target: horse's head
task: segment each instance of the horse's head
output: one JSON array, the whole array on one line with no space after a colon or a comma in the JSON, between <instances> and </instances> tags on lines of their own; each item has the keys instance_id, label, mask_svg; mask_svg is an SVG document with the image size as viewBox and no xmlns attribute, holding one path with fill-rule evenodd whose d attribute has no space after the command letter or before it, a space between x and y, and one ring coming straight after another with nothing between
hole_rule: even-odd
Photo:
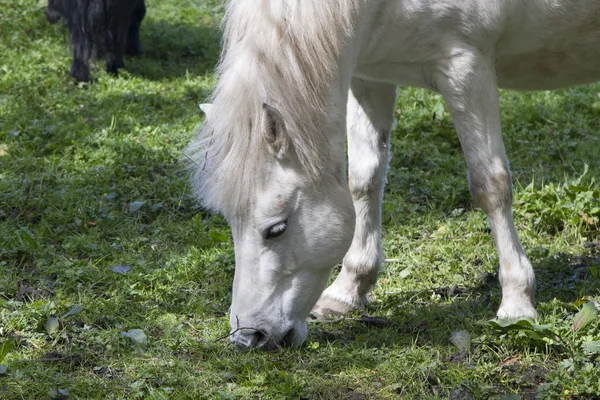
<instances>
[{"instance_id":1,"label":"horse's head","mask_svg":"<svg viewBox=\"0 0 600 400\"><path fill-rule=\"evenodd\" d=\"M327 283L332 267L339 263L349 247L353 236L355 219L354 210L344 172L336 174L324 171L319 180L311 179L301 166L282 115L275 108L264 104L261 130L264 153L258 168L251 172L254 176L250 198L244 207L231 208L226 205L221 209L232 228L235 250L235 272L230 320L232 332L231 341L239 348L255 348L274 349L282 345L299 346L306 337L307 329L305 321ZM204 107L209 117L211 111Z\"/></svg>"}]
</instances>

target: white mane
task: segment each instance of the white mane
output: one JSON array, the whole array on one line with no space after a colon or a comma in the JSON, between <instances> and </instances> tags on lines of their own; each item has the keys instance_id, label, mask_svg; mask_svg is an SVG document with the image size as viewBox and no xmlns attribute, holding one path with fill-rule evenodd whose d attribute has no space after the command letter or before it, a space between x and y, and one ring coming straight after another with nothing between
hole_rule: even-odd
<instances>
[{"instance_id":1,"label":"white mane","mask_svg":"<svg viewBox=\"0 0 600 400\"><path fill-rule=\"evenodd\" d=\"M194 189L205 206L216 210L237 209L246 205L253 187L257 186L256 177L267 151L262 137L263 122L263 102L275 106L283 115L295 153L307 174L313 178L318 176L327 158L327 140L322 125L326 108L328 80L337 67L337 60L347 35L351 32L355 14L361 0L229 0L225 19L224 48L218 69L220 80L212 97L213 111L188 151L192 160Z\"/></svg>"}]
</instances>

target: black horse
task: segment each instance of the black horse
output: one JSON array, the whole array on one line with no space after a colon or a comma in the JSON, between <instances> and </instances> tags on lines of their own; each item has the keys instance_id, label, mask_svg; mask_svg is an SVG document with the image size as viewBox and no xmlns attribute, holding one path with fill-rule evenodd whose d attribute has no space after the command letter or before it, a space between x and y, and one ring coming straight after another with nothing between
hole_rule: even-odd
<instances>
[{"instance_id":1,"label":"black horse","mask_svg":"<svg viewBox=\"0 0 600 400\"><path fill-rule=\"evenodd\" d=\"M47 19L50 23L55 23L62 19L68 28L74 50L74 56L71 68L70 75L78 81L90 81L89 64L90 58L97 58L104 57L106 61L106 71L117 76L119 68L125 68L124 55L140 55L142 50L139 36L141 23L146 13L146 8L144 0L48 0L48 5L45 11Z\"/></svg>"}]
</instances>

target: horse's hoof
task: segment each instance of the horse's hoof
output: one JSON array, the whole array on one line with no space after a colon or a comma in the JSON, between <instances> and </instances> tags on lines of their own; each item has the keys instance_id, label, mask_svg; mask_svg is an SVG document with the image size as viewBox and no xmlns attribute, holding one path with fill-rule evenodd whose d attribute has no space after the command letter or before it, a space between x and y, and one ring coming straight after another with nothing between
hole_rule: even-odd
<instances>
[{"instance_id":1,"label":"horse's hoof","mask_svg":"<svg viewBox=\"0 0 600 400\"><path fill-rule=\"evenodd\" d=\"M538 319L538 315L537 312L529 300L525 302L502 303L497 313L497 319L510 319L514 320L519 319L528 319L534 321Z\"/></svg>"},{"instance_id":2,"label":"horse's hoof","mask_svg":"<svg viewBox=\"0 0 600 400\"><path fill-rule=\"evenodd\" d=\"M310 314L318 319L327 320L339 318L346 315L350 314L356 311L362 310L363 307L359 306L354 306L340 301L327 296L328 297L321 297L316 304Z\"/></svg>"}]
</instances>

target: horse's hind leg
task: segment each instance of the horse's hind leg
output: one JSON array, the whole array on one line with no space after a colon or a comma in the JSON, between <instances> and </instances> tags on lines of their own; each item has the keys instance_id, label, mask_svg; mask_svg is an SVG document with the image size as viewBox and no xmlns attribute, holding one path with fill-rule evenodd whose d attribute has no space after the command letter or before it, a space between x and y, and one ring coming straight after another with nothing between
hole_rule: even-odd
<instances>
[{"instance_id":1,"label":"horse's hind leg","mask_svg":"<svg viewBox=\"0 0 600 400\"><path fill-rule=\"evenodd\" d=\"M129 25L130 13L129 5L125 2L109 8L107 15L106 50L106 69L108 73L118 76L118 69L125 68L124 56L126 36L128 31Z\"/></svg>"},{"instance_id":2,"label":"horse's hind leg","mask_svg":"<svg viewBox=\"0 0 600 400\"><path fill-rule=\"evenodd\" d=\"M435 84L444 97L451 113L467 162L470 190L475 201L488 216L500 261L499 277L502 288L502 300L497 315L502 318L536 317L534 303L535 278L533 269L522 247L515 228L512 213L512 188L509 168L501 133L499 102L495 71L492 58L474 49L461 49L456 56L433 68L432 75Z\"/></svg>"},{"instance_id":3,"label":"horse's hind leg","mask_svg":"<svg viewBox=\"0 0 600 400\"><path fill-rule=\"evenodd\" d=\"M348 103L348 135L349 181L356 214L355 232L351 246L344 258L342 270L333 284L325 290L314 309L315 314L326 317L337 314L343 314L355 309L361 309L366 302L368 292L372 289L376 282L381 263L381 204L389 155L389 139L393 121L393 114L396 96L396 86L370 82L355 78L352 82Z\"/></svg>"},{"instance_id":4,"label":"horse's hind leg","mask_svg":"<svg viewBox=\"0 0 600 400\"><path fill-rule=\"evenodd\" d=\"M143 19L146 13L146 8L144 0L137 0L131 17L126 39L126 43L125 54L133 56L140 56L142 53L142 47L140 39L140 27Z\"/></svg>"}]
</instances>

